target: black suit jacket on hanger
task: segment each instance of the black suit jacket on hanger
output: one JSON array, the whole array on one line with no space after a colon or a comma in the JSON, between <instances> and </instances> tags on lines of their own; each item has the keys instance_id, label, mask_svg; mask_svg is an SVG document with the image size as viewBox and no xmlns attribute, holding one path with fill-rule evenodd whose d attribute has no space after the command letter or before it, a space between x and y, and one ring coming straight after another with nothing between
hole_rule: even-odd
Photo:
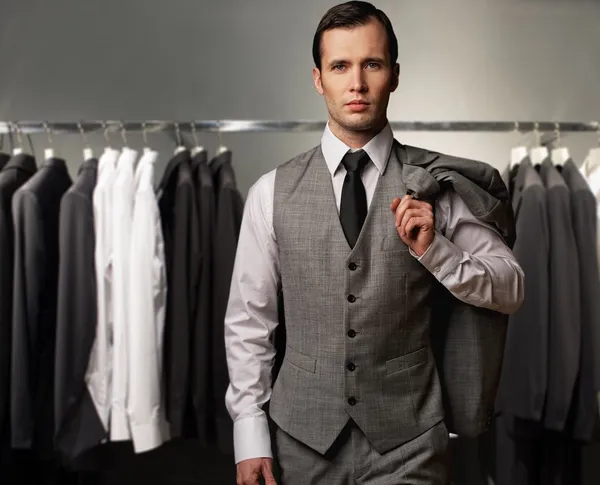
<instances>
[{"instance_id":1,"label":"black suit jacket on hanger","mask_svg":"<svg viewBox=\"0 0 600 485\"><path fill-rule=\"evenodd\" d=\"M600 285L596 244L597 211L595 198L586 181L573 161L569 159L562 168L562 175L570 190L573 228L578 253L580 286L581 332L581 348L579 374L574 394L572 413L574 420L570 425L570 433L572 437L587 442L592 439L594 427L598 418L598 409L597 392L600 388Z\"/></svg>"},{"instance_id":2,"label":"black suit jacket on hanger","mask_svg":"<svg viewBox=\"0 0 600 485\"><path fill-rule=\"evenodd\" d=\"M97 287L95 273L95 242L93 200L93 192L97 181L98 159L89 159L82 165L75 183L62 197L60 209L59 242L60 265L58 276L58 291L54 402L55 406L55 444L58 451L69 459L74 459L87 450L101 443L108 434L99 417L87 387L85 378L96 333L97 317Z\"/></svg>"},{"instance_id":3,"label":"black suit jacket on hanger","mask_svg":"<svg viewBox=\"0 0 600 485\"><path fill-rule=\"evenodd\" d=\"M192 405L190 368L192 364L192 348L191 327L194 320L198 291L200 267L200 249L197 211L191 167L190 151L186 150L175 155L168 164L158 189L158 202L165 245L165 255L167 270L167 301L164 348L164 371L166 378L166 400L167 416L170 423L172 438L187 436L195 426Z\"/></svg>"},{"instance_id":4,"label":"black suit jacket on hanger","mask_svg":"<svg viewBox=\"0 0 600 485\"><path fill-rule=\"evenodd\" d=\"M195 412L199 443L204 446L211 442L214 434L214 407L210 396L211 370L212 289L213 236L215 227L215 196L211 169L208 164L206 150L195 155L192 160L192 169L197 207L198 224L200 248L200 269L198 290L196 298L196 308L192 331L193 348L192 353L192 369L191 374L193 401Z\"/></svg>"},{"instance_id":5,"label":"black suit jacket on hanger","mask_svg":"<svg viewBox=\"0 0 600 485\"><path fill-rule=\"evenodd\" d=\"M37 450L42 457L53 456L54 417L53 410L54 366L59 257L59 219L61 199L72 183L64 160L55 158L47 160L37 173L15 193L13 200L13 218L15 230L15 251L13 309L13 339L11 393L12 444L14 448Z\"/></svg>"},{"instance_id":6,"label":"black suit jacket on hanger","mask_svg":"<svg viewBox=\"0 0 600 485\"><path fill-rule=\"evenodd\" d=\"M243 199L237 188L235 173L231 164L231 151L226 151L213 159L210 166L212 170L216 196L216 224L214 236L213 264L214 268L213 291L213 360L212 364L213 378L213 395L216 414L217 436L219 447L223 453L233 453L233 424L225 405L225 396L229 382L224 339L224 319L226 313L244 204Z\"/></svg>"},{"instance_id":7,"label":"black suit jacket on hanger","mask_svg":"<svg viewBox=\"0 0 600 485\"><path fill-rule=\"evenodd\" d=\"M557 431L564 430L571 404L579 368L581 336L580 284L578 250L573 230L572 206L570 191L564 180L548 157L540 166L540 175L548 192L548 215L550 235L550 272L549 276L550 286L548 378L544 424L548 430Z\"/></svg>"},{"instance_id":8,"label":"black suit jacket on hanger","mask_svg":"<svg viewBox=\"0 0 600 485\"><path fill-rule=\"evenodd\" d=\"M10 369L12 338L12 312L14 249L14 229L12 215L12 201L14 193L37 171L35 159L27 154L22 154L12 158L5 166L0 175L0 313L0 435L8 436L10 409Z\"/></svg>"},{"instance_id":9,"label":"black suit jacket on hanger","mask_svg":"<svg viewBox=\"0 0 600 485\"><path fill-rule=\"evenodd\" d=\"M548 208L547 191L539 175L531 163L530 159L526 157L519 165L514 180L512 199L513 209L516 219L516 239L513 251L524 272L526 280L524 301L522 305L509 319L502 371L495 406L496 411L527 420L541 422L543 414L548 378L549 302L550 293L549 282L550 232L548 221Z\"/></svg>"}]
</instances>

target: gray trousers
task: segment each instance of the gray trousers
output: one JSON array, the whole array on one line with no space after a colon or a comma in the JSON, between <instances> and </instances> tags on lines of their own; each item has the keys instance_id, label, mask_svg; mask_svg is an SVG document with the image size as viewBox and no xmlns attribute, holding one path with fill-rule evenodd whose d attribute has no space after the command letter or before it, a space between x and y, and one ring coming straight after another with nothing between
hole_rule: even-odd
<instances>
[{"instance_id":1,"label":"gray trousers","mask_svg":"<svg viewBox=\"0 0 600 485\"><path fill-rule=\"evenodd\" d=\"M281 475L277 485L449 485L448 455L447 451L449 439L447 428L442 421L414 439L382 455L377 452L354 422L351 419L336 441L324 456L295 439L278 427L275 431L274 451Z\"/></svg>"}]
</instances>

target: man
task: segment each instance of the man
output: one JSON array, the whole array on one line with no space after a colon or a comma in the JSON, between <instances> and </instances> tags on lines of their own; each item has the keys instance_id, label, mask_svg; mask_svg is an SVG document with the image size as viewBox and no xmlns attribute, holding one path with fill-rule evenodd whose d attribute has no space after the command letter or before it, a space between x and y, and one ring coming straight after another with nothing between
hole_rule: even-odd
<instances>
[{"instance_id":1,"label":"man","mask_svg":"<svg viewBox=\"0 0 600 485\"><path fill-rule=\"evenodd\" d=\"M434 290L441 285L466 303L510 314L522 303L523 274L507 245L496 230L476 218L454 191L443 192L433 205L407 195L402 179L402 146L395 141L386 115L389 96L398 87L397 41L388 17L369 3L352 1L332 8L324 15L315 35L313 46L315 88L325 99L330 116L320 145L261 177L249 191L241 228L225 325L225 334L230 380L226 401L233 423L238 485L256 485L262 476L267 484L274 484L269 426L263 407L268 400L270 416L277 425L274 446L284 485L309 484L445 484L448 434L444 421L440 384L429 344L429 328L436 303ZM278 291L285 296L286 355L273 388L271 378L275 350L270 339L278 323Z\"/></svg>"}]
</instances>

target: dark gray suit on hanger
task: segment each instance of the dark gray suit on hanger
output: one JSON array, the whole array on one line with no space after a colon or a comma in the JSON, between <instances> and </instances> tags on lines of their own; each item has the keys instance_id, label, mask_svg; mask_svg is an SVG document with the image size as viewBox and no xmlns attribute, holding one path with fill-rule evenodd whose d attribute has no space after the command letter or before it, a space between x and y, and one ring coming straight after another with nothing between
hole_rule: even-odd
<instances>
[{"instance_id":1,"label":"dark gray suit on hanger","mask_svg":"<svg viewBox=\"0 0 600 485\"><path fill-rule=\"evenodd\" d=\"M12 360L11 405L12 443L14 448L35 449L43 457L53 456L54 404L53 398L54 382L54 367L59 256L59 219L61 198L72 184L64 159L49 159L31 179L16 192L13 201L13 218L15 230L15 257L14 272Z\"/></svg>"},{"instance_id":2,"label":"dark gray suit on hanger","mask_svg":"<svg viewBox=\"0 0 600 485\"><path fill-rule=\"evenodd\" d=\"M13 270L14 260L14 228L12 214L12 202L14 193L37 171L35 159L28 155L22 154L11 158L0 174L0 264L2 268L0 272L0 434L7 433L10 413L10 367L12 340Z\"/></svg>"},{"instance_id":3,"label":"dark gray suit on hanger","mask_svg":"<svg viewBox=\"0 0 600 485\"><path fill-rule=\"evenodd\" d=\"M590 441L598 415L597 391L600 387L600 285L596 245L597 208L595 198L586 181L573 161L568 160L562 169L562 175L570 190L573 228L578 251L579 263L581 323L581 348L579 374L574 396L574 421L570 435L579 440Z\"/></svg>"},{"instance_id":4,"label":"dark gray suit on hanger","mask_svg":"<svg viewBox=\"0 0 600 485\"><path fill-rule=\"evenodd\" d=\"M99 417L86 384L86 374L96 333L97 317L97 287L95 275L95 243L93 201L93 193L97 180L98 159L90 159L84 163L74 184L62 197L60 211L60 229L59 245L60 263L58 281L58 291L55 380L55 443L59 452L68 459L74 459L85 451L101 443L108 434Z\"/></svg>"},{"instance_id":5,"label":"dark gray suit on hanger","mask_svg":"<svg viewBox=\"0 0 600 485\"><path fill-rule=\"evenodd\" d=\"M550 236L550 313L548 371L548 383L544 421L545 429L563 432L568 415L579 369L581 337L580 281L578 251L573 229L572 207L570 191L563 178L548 158L540 165L540 174L548 193L548 212Z\"/></svg>"},{"instance_id":6,"label":"dark gray suit on hanger","mask_svg":"<svg viewBox=\"0 0 600 485\"><path fill-rule=\"evenodd\" d=\"M500 383L496 400L496 411L518 417L539 422L542 418L546 393L548 373L549 295L549 275L550 231L548 221L548 210L547 191L539 175L528 158L521 162L514 180L512 202L515 215L517 236L513 251L524 272L526 283L523 303L517 311L510 315Z\"/></svg>"}]
</instances>

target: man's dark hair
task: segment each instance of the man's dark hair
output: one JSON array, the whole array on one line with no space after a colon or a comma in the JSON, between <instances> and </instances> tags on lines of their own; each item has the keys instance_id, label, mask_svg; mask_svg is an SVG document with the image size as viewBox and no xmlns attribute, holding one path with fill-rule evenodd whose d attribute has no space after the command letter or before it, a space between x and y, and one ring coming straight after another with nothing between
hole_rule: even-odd
<instances>
[{"instance_id":1,"label":"man's dark hair","mask_svg":"<svg viewBox=\"0 0 600 485\"><path fill-rule=\"evenodd\" d=\"M337 5L328 10L321 20L314 35L312 52L315 65L321 71L321 56L322 52L321 45L322 36L325 31L336 28L353 27L367 24L373 19L378 20L384 27L387 34L389 54L392 66L396 64L398 53L398 42L391 23L386 14L370 3L363 1L351 1Z\"/></svg>"}]
</instances>

